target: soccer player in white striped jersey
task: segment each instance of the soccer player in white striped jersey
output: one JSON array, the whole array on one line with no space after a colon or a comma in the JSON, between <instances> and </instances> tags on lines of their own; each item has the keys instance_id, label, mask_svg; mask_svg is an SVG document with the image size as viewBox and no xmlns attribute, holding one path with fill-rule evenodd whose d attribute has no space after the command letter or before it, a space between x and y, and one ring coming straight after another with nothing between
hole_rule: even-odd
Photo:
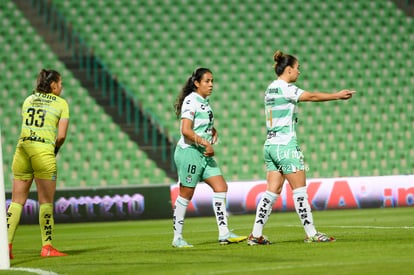
<instances>
[{"instance_id":1,"label":"soccer player in white striped jersey","mask_svg":"<svg viewBox=\"0 0 414 275\"><path fill-rule=\"evenodd\" d=\"M297 141L296 134L297 112L297 104L302 101L309 101L313 102L350 99L355 91L345 90L334 93L312 92L305 91L292 84L296 81L299 75L299 61L294 56L277 51L274 55L276 79L269 85L265 93L265 102L267 137L264 146L264 156L267 173L267 189L258 204L253 229L247 241L248 245L264 245L272 243L261 233L270 215L273 205L280 195L284 181L287 180L293 191L293 198L296 211L304 228L306 235L305 242L328 242L335 241L335 239L317 231L315 227L306 189L306 180L304 158Z\"/></svg>"},{"instance_id":2,"label":"soccer player in white striped jersey","mask_svg":"<svg viewBox=\"0 0 414 275\"><path fill-rule=\"evenodd\" d=\"M172 242L172 246L178 248L192 247L192 245L187 243L182 236L185 214L188 206L191 200L198 182L203 181L211 187L214 193L212 206L215 214L219 232L218 241L221 244L227 244L240 242L246 240L248 236L239 236L229 230L228 225L226 207L226 199L228 186L214 158L214 152L213 145L217 139L217 132L213 125L214 121L214 116L208 99L212 92L213 88L213 76L211 71L206 68L198 68L188 79L177 99L175 106L177 116L181 118L181 137L176 147L174 158L177 168L180 187L179 188L179 194L174 205L173 222L174 237Z\"/></svg>"}]
</instances>

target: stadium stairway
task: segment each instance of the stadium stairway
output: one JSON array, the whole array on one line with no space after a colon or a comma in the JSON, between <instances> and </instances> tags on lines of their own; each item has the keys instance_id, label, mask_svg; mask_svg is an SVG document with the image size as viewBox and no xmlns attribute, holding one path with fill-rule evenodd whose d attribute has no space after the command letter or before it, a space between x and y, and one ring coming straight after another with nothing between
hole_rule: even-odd
<instances>
[{"instance_id":1,"label":"stadium stairway","mask_svg":"<svg viewBox=\"0 0 414 275\"><path fill-rule=\"evenodd\" d=\"M392 0L400 9L404 11L407 16L409 16L414 17L414 1L412 0Z\"/></svg>"},{"instance_id":2,"label":"stadium stairway","mask_svg":"<svg viewBox=\"0 0 414 275\"><path fill-rule=\"evenodd\" d=\"M12 177L11 168L12 159L20 129L21 117L20 110L21 104L33 88L35 84L35 79L40 68L54 68L64 75L64 90L63 95L70 105L71 113L71 121L68 136L62 152L57 158L59 173L58 188L74 188L118 186L129 186L153 184L168 184L172 182L171 178L167 177L164 171L157 166L119 127L95 100L90 96L88 92L53 52L51 48L37 32L17 7L13 1L0 1L1 22L3 26L0 30L0 40L3 46L0 55L0 67L4 72L0 77L0 124L2 129L3 167L6 190L11 190Z\"/></svg>"},{"instance_id":3,"label":"stadium stairway","mask_svg":"<svg viewBox=\"0 0 414 275\"><path fill-rule=\"evenodd\" d=\"M165 137L164 133L154 124L154 119L147 115L143 109L138 105L131 101L127 100L127 92L121 89L121 84L117 81L116 76L107 74L107 79L99 79L100 82L105 81L107 86L113 80L114 90L122 93L121 98L118 94L116 99L111 99L111 95L103 95L103 90L97 87L96 78L91 74L97 74L102 75L103 67L97 68L92 72L80 63L84 62L97 63L92 54L81 59L74 57L72 49L68 48L67 43L61 31L53 25L52 13L49 14L49 22L46 22L45 17L38 14L45 11L39 11L39 9L49 8L44 6L37 9L29 1L23 0L12 0L22 12L30 23L43 38L57 56L66 66L95 100L113 119L128 136L155 162L160 169L164 170L167 176L175 180L177 176L172 160L172 155L174 147L174 142ZM131 116L139 117L139 121L135 125L131 123ZM123 104L122 110L131 109L131 114L120 111L119 104Z\"/></svg>"}]
</instances>

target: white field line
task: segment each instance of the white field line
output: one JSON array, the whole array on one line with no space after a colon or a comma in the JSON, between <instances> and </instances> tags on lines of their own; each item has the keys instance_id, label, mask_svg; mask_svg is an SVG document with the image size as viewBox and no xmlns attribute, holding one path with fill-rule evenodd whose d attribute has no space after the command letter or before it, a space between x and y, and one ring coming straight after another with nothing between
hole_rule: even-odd
<instances>
[{"instance_id":1,"label":"white field line","mask_svg":"<svg viewBox=\"0 0 414 275\"><path fill-rule=\"evenodd\" d=\"M46 271L41 269L27 268L11 268L8 270L24 271L30 273L32 273L40 275L58 275L60 274L50 271Z\"/></svg>"},{"instance_id":2,"label":"white field line","mask_svg":"<svg viewBox=\"0 0 414 275\"><path fill-rule=\"evenodd\" d=\"M323 226L321 227L332 228L346 228L365 229L392 229L390 230L397 229L414 229L414 226L351 226L353 225L347 226L341 226L337 225L335 226ZM303 226L297 225L283 225L286 227L301 227Z\"/></svg>"},{"instance_id":3,"label":"white field line","mask_svg":"<svg viewBox=\"0 0 414 275\"><path fill-rule=\"evenodd\" d=\"M325 225L323 226L317 226L319 229L319 227L328 228L360 229L387 229L391 230L400 229L413 230L414 226L369 226L351 225L347 226L335 225ZM300 228L304 227L299 224L300 225L293 225L274 224L266 226L267 230L270 228L285 227L296 227ZM187 233L197 233L210 232L213 230L199 229L192 229ZM245 229L248 228L250 229L250 225L247 227L239 227L235 229L236 233ZM159 232L156 234L161 235L172 235L172 231L170 232L166 231L164 232ZM148 233L146 234L141 234L144 235L153 235L153 233ZM234 229L230 229L231 232Z\"/></svg>"}]
</instances>

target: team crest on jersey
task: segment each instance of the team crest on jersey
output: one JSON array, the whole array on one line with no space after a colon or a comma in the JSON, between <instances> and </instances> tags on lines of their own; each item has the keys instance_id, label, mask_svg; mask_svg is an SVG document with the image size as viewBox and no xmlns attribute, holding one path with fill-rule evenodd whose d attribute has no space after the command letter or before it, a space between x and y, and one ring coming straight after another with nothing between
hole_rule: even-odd
<instances>
[{"instance_id":1,"label":"team crest on jersey","mask_svg":"<svg viewBox=\"0 0 414 275\"><path fill-rule=\"evenodd\" d=\"M186 179L186 183L191 183L192 181L192 176L191 175L187 175Z\"/></svg>"}]
</instances>

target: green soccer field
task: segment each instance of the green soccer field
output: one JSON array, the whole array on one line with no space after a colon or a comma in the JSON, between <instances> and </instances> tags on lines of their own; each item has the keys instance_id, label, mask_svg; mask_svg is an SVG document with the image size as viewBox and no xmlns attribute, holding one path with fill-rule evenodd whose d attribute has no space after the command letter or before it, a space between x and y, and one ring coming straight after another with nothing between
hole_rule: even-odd
<instances>
[{"instance_id":1,"label":"green soccer field","mask_svg":"<svg viewBox=\"0 0 414 275\"><path fill-rule=\"evenodd\" d=\"M217 243L217 229L214 217L192 218L185 219L184 237L195 248L177 249L171 247L172 233L172 222L168 220L155 220L101 223L56 224L54 246L71 256L58 258L43 258L39 257L40 247L39 228L35 225L21 225L17 231L13 250L15 259L11 261L12 270L0 271L0 274L161 274L412 274L414 269L413 259L414 251L414 212L412 207L379 209L314 211L314 217L317 229L336 237L336 243L303 243L304 233L295 212L273 213L265 229L265 233L274 244L269 246L259 246L251 247L244 243L221 246ZM239 215L229 217L230 227L238 234L247 235L251 231L254 215Z\"/></svg>"}]
</instances>

